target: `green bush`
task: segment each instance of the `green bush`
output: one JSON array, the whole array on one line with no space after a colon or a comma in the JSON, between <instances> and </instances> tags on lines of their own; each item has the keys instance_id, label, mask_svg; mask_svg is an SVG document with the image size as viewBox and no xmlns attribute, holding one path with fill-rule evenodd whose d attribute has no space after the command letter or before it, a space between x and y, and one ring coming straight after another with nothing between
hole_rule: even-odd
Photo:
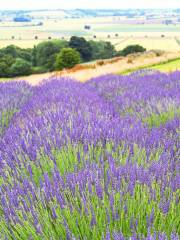
<instances>
[{"instance_id":1,"label":"green bush","mask_svg":"<svg viewBox=\"0 0 180 240\"><path fill-rule=\"evenodd\" d=\"M4 62L0 62L0 77L7 77L8 75L9 70L8 65Z\"/></svg>"},{"instance_id":2,"label":"green bush","mask_svg":"<svg viewBox=\"0 0 180 240\"><path fill-rule=\"evenodd\" d=\"M47 71L45 67L43 66L33 66L32 68L32 72L33 74L37 74L46 73Z\"/></svg>"},{"instance_id":3,"label":"green bush","mask_svg":"<svg viewBox=\"0 0 180 240\"><path fill-rule=\"evenodd\" d=\"M139 45L130 45L128 46L121 51L120 50L119 55L124 56L126 56L130 54L141 52L145 52L147 50L145 48Z\"/></svg>"},{"instance_id":4,"label":"green bush","mask_svg":"<svg viewBox=\"0 0 180 240\"><path fill-rule=\"evenodd\" d=\"M13 45L10 45L8 46L7 47L2 49L3 54L6 55L10 55L14 58L17 58L18 56L18 54L17 49L19 48Z\"/></svg>"},{"instance_id":5,"label":"green bush","mask_svg":"<svg viewBox=\"0 0 180 240\"><path fill-rule=\"evenodd\" d=\"M11 65L15 62L15 60L12 56L8 54L9 55L4 55L3 57L3 54L1 58L0 56L0 77L9 77L10 75L10 69Z\"/></svg>"},{"instance_id":6,"label":"green bush","mask_svg":"<svg viewBox=\"0 0 180 240\"><path fill-rule=\"evenodd\" d=\"M77 50L70 48L66 48L62 49L60 53L57 55L56 60L55 66L57 70L61 70L65 68L71 68L77 64L80 63L81 60L79 52Z\"/></svg>"},{"instance_id":7,"label":"green bush","mask_svg":"<svg viewBox=\"0 0 180 240\"><path fill-rule=\"evenodd\" d=\"M102 59L106 59L114 57L116 53L115 47L109 42L100 41L96 42L98 41L89 41L90 44L92 49L92 60Z\"/></svg>"},{"instance_id":8,"label":"green bush","mask_svg":"<svg viewBox=\"0 0 180 240\"><path fill-rule=\"evenodd\" d=\"M54 70L54 66L56 58L55 54L56 55L62 49L68 47L68 45L67 41L61 40L54 40L50 41L46 41L39 44L37 46L33 51L33 60L36 65L33 66L46 66L44 67L48 70L46 71L50 71Z\"/></svg>"},{"instance_id":9,"label":"green bush","mask_svg":"<svg viewBox=\"0 0 180 240\"><path fill-rule=\"evenodd\" d=\"M17 58L15 62L12 65L10 69L10 72L11 76L15 76L28 75L32 73L32 68L31 64L27 61L20 58Z\"/></svg>"},{"instance_id":10,"label":"green bush","mask_svg":"<svg viewBox=\"0 0 180 240\"><path fill-rule=\"evenodd\" d=\"M80 54L83 61L88 61L92 60L92 49L90 44L86 39L82 37L72 36L69 42L69 47L72 48L76 49Z\"/></svg>"},{"instance_id":11,"label":"green bush","mask_svg":"<svg viewBox=\"0 0 180 240\"><path fill-rule=\"evenodd\" d=\"M16 58L21 58L25 60L30 62L31 60L32 49L28 48L29 49L24 49L16 46L14 45L10 45L5 48L1 49L1 54L5 55L3 56L9 55L13 58L15 59Z\"/></svg>"}]
</instances>

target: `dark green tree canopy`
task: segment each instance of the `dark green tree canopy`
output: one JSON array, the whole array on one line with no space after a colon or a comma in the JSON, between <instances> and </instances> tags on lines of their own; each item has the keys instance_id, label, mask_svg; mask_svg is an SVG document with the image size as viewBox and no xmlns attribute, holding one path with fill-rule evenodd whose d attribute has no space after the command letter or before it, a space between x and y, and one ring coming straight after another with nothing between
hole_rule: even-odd
<instances>
[{"instance_id":1,"label":"dark green tree canopy","mask_svg":"<svg viewBox=\"0 0 180 240\"><path fill-rule=\"evenodd\" d=\"M54 40L50 41L46 41L41 43L37 45L36 50L36 61L38 66L46 65L48 71L54 64L53 62L51 66L49 63L49 59L51 57L52 59L52 55L56 54L63 48L67 47L68 45L68 43L66 41L62 40Z\"/></svg>"},{"instance_id":2,"label":"dark green tree canopy","mask_svg":"<svg viewBox=\"0 0 180 240\"><path fill-rule=\"evenodd\" d=\"M77 64L80 63L81 60L79 52L77 50L70 48L65 48L63 49L62 49L60 53L57 55L56 59L56 63L55 65L57 70L61 70L65 68L71 68Z\"/></svg>"},{"instance_id":3,"label":"dark green tree canopy","mask_svg":"<svg viewBox=\"0 0 180 240\"><path fill-rule=\"evenodd\" d=\"M11 55L7 54L8 55L1 55L0 58L0 77L9 77L10 75L10 69L11 65L15 62L15 60Z\"/></svg>"},{"instance_id":4,"label":"dark green tree canopy","mask_svg":"<svg viewBox=\"0 0 180 240\"><path fill-rule=\"evenodd\" d=\"M147 50L145 48L139 45L130 45L128 46L121 51L120 50L120 55L125 56L127 56L129 54L141 52L145 52Z\"/></svg>"},{"instance_id":5,"label":"dark green tree canopy","mask_svg":"<svg viewBox=\"0 0 180 240\"><path fill-rule=\"evenodd\" d=\"M72 36L69 43L69 47L71 48L75 48L81 55L81 57L83 61L87 61L91 60L92 56L92 49L90 44L86 39L82 37Z\"/></svg>"},{"instance_id":6,"label":"dark green tree canopy","mask_svg":"<svg viewBox=\"0 0 180 240\"><path fill-rule=\"evenodd\" d=\"M12 65L10 69L10 72L12 76L28 75L31 74L32 70L31 68L31 64L27 61L23 59L19 58L17 58L15 62Z\"/></svg>"},{"instance_id":7,"label":"dark green tree canopy","mask_svg":"<svg viewBox=\"0 0 180 240\"><path fill-rule=\"evenodd\" d=\"M29 49L26 49L20 48L14 45L11 45L7 46L7 47L0 50L0 55L9 55L13 57L14 58L21 58L27 61L31 61L31 52L32 50L28 48Z\"/></svg>"},{"instance_id":8,"label":"dark green tree canopy","mask_svg":"<svg viewBox=\"0 0 180 240\"><path fill-rule=\"evenodd\" d=\"M139 45L131 45L127 47L120 51L116 51L114 46L111 42L101 41L94 41L92 40L88 41L82 37L73 36L69 41L63 40L51 40L42 42L32 48L33 49L28 48L26 49L18 47L14 45L10 45L4 48L0 49L0 77L10 77L23 75L27 75L33 73L43 73L56 70L55 69L71 68L78 63L101 59L108 59L112 58L116 56L125 56L133 53L146 51L146 49Z\"/></svg>"},{"instance_id":9,"label":"dark green tree canopy","mask_svg":"<svg viewBox=\"0 0 180 240\"><path fill-rule=\"evenodd\" d=\"M92 58L93 60L100 59L106 59L114 57L116 53L116 51L114 47L110 42L98 41L89 41L90 44L92 49Z\"/></svg>"}]
</instances>

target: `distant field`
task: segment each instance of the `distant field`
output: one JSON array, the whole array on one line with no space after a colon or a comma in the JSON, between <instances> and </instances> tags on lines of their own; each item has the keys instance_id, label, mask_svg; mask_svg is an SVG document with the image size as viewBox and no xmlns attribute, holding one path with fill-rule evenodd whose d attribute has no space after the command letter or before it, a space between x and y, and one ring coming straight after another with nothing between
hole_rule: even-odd
<instances>
[{"instance_id":1,"label":"distant field","mask_svg":"<svg viewBox=\"0 0 180 240\"><path fill-rule=\"evenodd\" d=\"M175 51L180 50L180 46L176 39L180 39L180 24L175 25L153 24L123 24L116 20L112 17L107 17L96 18L92 18L72 19L49 19L43 20L43 26L34 26L30 23L0 22L0 48L12 44L22 47L32 47L37 44L41 41L46 40L50 37L54 39L55 38L62 38L69 39L72 35L83 36L89 39L94 39L93 36L96 36L96 40L102 40L111 41L119 50L125 47L130 44L140 44L147 48L148 50L153 49L160 49L164 50ZM91 25L91 30L85 30L84 27L86 25ZM12 40L12 37L16 39ZM36 36L38 40L35 39Z\"/></svg>"},{"instance_id":2,"label":"distant field","mask_svg":"<svg viewBox=\"0 0 180 240\"><path fill-rule=\"evenodd\" d=\"M147 38L143 37L136 37L116 38L111 38L111 39L100 37L96 39L99 40L111 41L113 45L114 44L117 50L121 50L125 47L132 44L139 44L146 48L147 50L158 49L168 51L180 51L180 45L176 42L175 38L168 38L170 37L164 38L157 38L151 37ZM5 47L9 45L13 44L20 47L27 48L31 48L41 42L45 40L47 40L47 38L43 38L37 40L33 39L5 40L0 40L0 48ZM87 37L87 39L90 39L90 37Z\"/></svg>"},{"instance_id":3,"label":"distant field","mask_svg":"<svg viewBox=\"0 0 180 240\"><path fill-rule=\"evenodd\" d=\"M117 50L120 50L129 45L134 44L139 44L146 48L148 50L154 49L158 49L168 51L179 51L180 49L180 45L178 45L174 38L157 38L151 37L147 38L139 37L135 37L117 38L119 39L111 38L112 39L105 38L99 37L101 38L97 38L97 40L100 40L111 41L113 45L114 44ZM44 40L47 40L47 38L42 38L44 39L39 39L37 40L33 39L9 40L0 40L0 48L5 47L9 45L13 44L20 47L25 48L31 48Z\"/></svg>"},{"instance_id":4,"label":"distant field","mask_svg":"<svg viewBox=\"0 0 180 240\"><path fill-rule=\"evenodd\" d=\"M116 43L116 47L119 51L128 45L139 44L146 48L148 50L154 49L158 49L168 51L176 51L180 50L180 46L175 39L176 38L171 37L167 37L163 38L159 37L132 37L128 38L125 38L127 39L122 42L118 43Z\"/></svg>"},{"instance_id":5,"label":"distant field","mask_svg":"<svg viewBox=\"0 0 180 240\"><path fill-rule=\"evenodd\" d=\"M180 31L180 24L176 25L172 25L156 24L105 24L100 26L99 25L93 29L97 32L122 32L120 33L127 32L132 32L130 33L139 32L146 32L144 33L151 32L161 32L159 33L166 32L176 32Z\"/></svg>"}]
</instances>

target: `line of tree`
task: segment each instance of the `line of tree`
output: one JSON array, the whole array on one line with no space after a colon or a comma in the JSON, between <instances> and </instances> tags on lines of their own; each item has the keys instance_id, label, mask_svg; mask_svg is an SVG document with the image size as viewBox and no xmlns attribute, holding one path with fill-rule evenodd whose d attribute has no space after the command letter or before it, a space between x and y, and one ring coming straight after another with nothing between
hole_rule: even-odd
<instances>
[{"instance_id":1,"label":"line of tree","mask_svg":"<svg viewBox=\"0 0 180 240\"><path fill-rule=\"evenodd\" d=\"M124 56L134 52L142 52L147 50L138 45L130 46L121 51L117 52L115 48L110 42L100 41L87 41L86 38L73 36L69 41L63 40L55 40L45 41L40 43L32 48L23 49L14 45L11 45L4 48L0 49L0 77L10 77L28 75L34 73L42 73L57 70L61 70L65 68L70 68L79 63L81 63L101 59L106 59L111 58L117 56Z\"/></svg>"}]
</instances>

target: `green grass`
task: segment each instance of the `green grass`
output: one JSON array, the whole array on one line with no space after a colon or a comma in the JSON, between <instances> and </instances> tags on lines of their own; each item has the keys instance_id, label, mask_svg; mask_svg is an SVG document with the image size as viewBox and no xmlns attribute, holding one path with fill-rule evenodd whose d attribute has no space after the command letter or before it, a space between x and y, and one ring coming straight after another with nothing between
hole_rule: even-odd
<instances>
[{"instance_id":1,"label":"green grass","mask_svg":"<svg viewBox=\"0 0 180 240\"><path fill-rule=\"evenodd\" d=\"M175 58L177 59L167 60L167 61L156 64L154 64L146 66L137 67L128 69L124 71L119 72L119 74L127 75L136 71L144 69L148 69L150 68L156 70L158 70L164 72L169 72L173 71L180 70L180 58Z\"/></svg>"},{"instance_id":2,"label":"green grass","mask_svg":"<svg viewBox=\"0 0 180 240\"><path fill-rule=\"evenodd\" d=\"M155 127L159 127L161 125L167 124L165 123L171 120L175 118L173 117L177 116L179 119L180 117L180 108L176 108L178 109L170 109L169 111L160 113L160 114L153 113L148 117L145 119L144 118L144 122L146 122L150 128Z\"/></svg>"},{"instance_id":3,"label":"green grass","mask_svg":"<svg viewBox=\"0 0 180 240\"><path fill-rule=\"evenodd\" d=\"M173 71L180 70L180 59L175 59L177 60L170 61L166 63L159 64L152 67L152 69L158 70L161 71L169 71L167 72Z\"/></svg>"}]
</instances>

